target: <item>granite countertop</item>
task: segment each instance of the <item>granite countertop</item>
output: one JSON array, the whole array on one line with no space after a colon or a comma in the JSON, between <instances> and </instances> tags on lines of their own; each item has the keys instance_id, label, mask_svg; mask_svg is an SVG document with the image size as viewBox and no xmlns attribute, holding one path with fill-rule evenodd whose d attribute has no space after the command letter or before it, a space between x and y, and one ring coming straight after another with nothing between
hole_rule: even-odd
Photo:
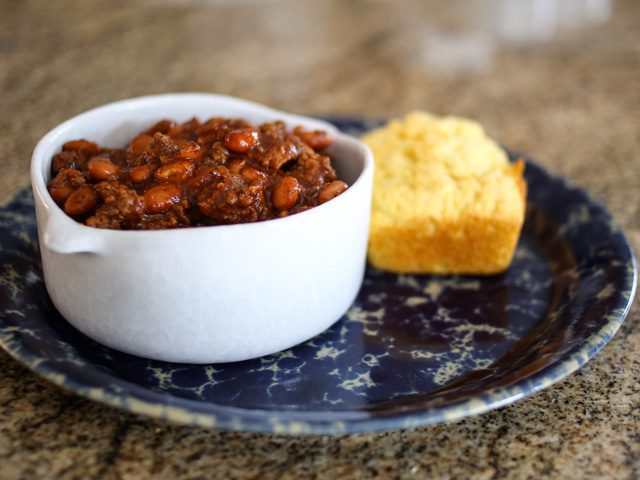
<instances>
[{"instance_id":1,"label":"granite countertop","mask_svg":"<svg viewBox=\"0 0 640 480\"><path fill-rule=\"evenodd\" d=\"M278 0L241 2L175 0L102 2L11 0L0 2L0 149L4 174L0 178L0 201L6 201L27 183L30 152L40 136L65 118L109 101L145 94L178 91L207 91L239 96L300 113L388 116L418 108L480 119L492 136L514 149L528 152L547 168L566 177L606 204L637 249L640 244L640 13L636 1L580 1L537 4L533 1L442 2L338 1L301 2ZM446 425L394 432L334 437L294 437L217 431L171 424L119 411L76 396L46 382L0 351L0 478L26 478L388 478L640 478L640 316L637 304L611 343L584 368L551 388L499 410Z\"/></svg>"}]
</instances>

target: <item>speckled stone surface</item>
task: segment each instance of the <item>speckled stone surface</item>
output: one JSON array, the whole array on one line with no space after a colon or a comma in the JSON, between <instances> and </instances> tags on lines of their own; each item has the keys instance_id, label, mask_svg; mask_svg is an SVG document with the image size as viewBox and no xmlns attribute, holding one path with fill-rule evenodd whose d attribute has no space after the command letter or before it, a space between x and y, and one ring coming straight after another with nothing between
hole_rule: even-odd
<instances>
[{"instance_id":1,"label":"speckled stone surface","mask_svg":"<svg viewBox=\"0 0 640 480\"><path fill-rule=\"evenodd\" d=\"M283 109L305 113L386 116L416 108L475 117L503 144L530 154L550 170L566 176L608 206L637 249L640 244L640 40L640 10L636 2L561 2L568 13L554 21L553 12L528 11L533 2L488 1L481 2L392 2L386 1L316 2L311 13L303 2L273 0L236 2L224 1L52 2L11 0L0 3L0 149L4 170L0 180L0 200L6 201L28 181L28 158L37 138L63 119L94 106L129 96L174 91L202 90L241 96ZM0 478L396 478L636 478L640 477L640 314L635 307L613 341L582 370L543 392L501 410L451 424L408 431L336 437L292 437L224 432L172 425L121 412L69 394L34 375L0 352Z\"/></svg>"}]
</instances>

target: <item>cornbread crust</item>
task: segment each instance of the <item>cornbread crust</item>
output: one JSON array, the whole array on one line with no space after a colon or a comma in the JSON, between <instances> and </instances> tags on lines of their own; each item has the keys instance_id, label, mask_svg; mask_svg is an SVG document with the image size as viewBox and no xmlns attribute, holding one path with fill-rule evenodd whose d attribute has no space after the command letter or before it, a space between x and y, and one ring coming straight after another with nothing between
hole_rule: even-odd
<instances>
[{"instance_id":1,"label":"cornbread crust","mask_svg":"<svg viewBox=\"0 0 640 480\"><path fill-rule=\"evenodd\" d=\"M374 152L376 167L368 256L370 263L377 268L401 273L474 274L493 274L503 272L510 264L524 220L526 192L526 184L523 178L524 160L510 163L505 152L487 136L479 124L470 120L451 117L440 118L423 112L412 112L402 119L390 122L387 126L369 133L362 138Z\"/></svg>"}]
</instances>

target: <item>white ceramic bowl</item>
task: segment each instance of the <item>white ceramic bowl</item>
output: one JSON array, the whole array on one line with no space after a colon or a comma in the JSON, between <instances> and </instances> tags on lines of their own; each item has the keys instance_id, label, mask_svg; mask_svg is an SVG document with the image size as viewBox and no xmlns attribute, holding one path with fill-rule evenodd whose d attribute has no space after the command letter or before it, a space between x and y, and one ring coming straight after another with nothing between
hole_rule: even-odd
<instances>
[{"instance_id":1,"label":"white ceramic bowl","mask_svg":"<svg viewBox=\"0 0 640 480\"><path fill-rule=\"evenodd\" d=\"M39 237L46 287L55 306L70 323L93 339L118 350L157 360L200 363L238 361L280 351L313 337L337 321L352 304L363 280L368 232L373 174L373 157L367 146L324 122L281 112L239 99L209 94L168 94L121 101L91 110L61 124L43 137L32 155L31 176L35 200ZM152 231L116 231L89 227L73 221L54 203L47 190L51 158L67 140L85 138L106 146L121 147L136 134L164 117L183 122L195 116L203 120L214 116L241 117L255 124L280 119L292 127L296 125L330 131L336 139L329 150L339 175L351 188L329 202L296 215L257 223Z\"/></svg>"}]
</instances>

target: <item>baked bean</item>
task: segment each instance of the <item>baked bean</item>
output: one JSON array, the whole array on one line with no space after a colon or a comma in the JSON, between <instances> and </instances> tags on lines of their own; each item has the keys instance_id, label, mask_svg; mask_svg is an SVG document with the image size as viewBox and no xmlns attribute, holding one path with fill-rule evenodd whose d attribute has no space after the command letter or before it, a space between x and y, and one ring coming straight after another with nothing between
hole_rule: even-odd
<instances>
[{"instance_id":1,"label":"baked bean","mask_svg":"<svg viewBox=\"0 0 640 480\"><path fill-rule=\"evenodd\" d=\"M211 117L201 125L201 131L204 133L218 132L222 128L223 128L226 123L226 119L223 117Z\"/></svg>"},{"instance_id":2,"label":"baked bean","mask_svg":"<svg viewBox=\"0 0 640 480\"><path fill-rule=\"evenodd\" d=\"M85 176L79 171L73 168L62 168L48 185L49 192L56 203L62 206L69 196L77 189L85 185L86 181Z\"/></svg>"},{"instance_id":3,"label":"baked bean","mask_svg":"<svg viewBox=\"0 0 640 480\"><path fill-rule=\"evenodd\" d=\"M191 176L194 170L194 162L187 160L177 160L166 163L157 169L155 176L158 181L182 181Z\"/></svg>"},{"instance_id":4,"label":"baked bean","mask_svg":"<svg viewBox=\"0 0 640 480\"><path fill-rule=\"evenodd\" d=\"M134 168L130 170L129 176L132 183L137 184L147 181L151 176L155 170L156 166L153 164L145 164Z\"/></svg>"},{"instance_id":5,"label":"baked bean","mask_svg":"<svg viewBox=\"0 0 640 480\"><path fill-rule=\"evenodd\" d=\"M100 147L95 143L82 139L78 140L74 140L66 142L63 146L63 150L73 150L88 154L96 154L100 151Z\"/></svg>"},{"instance_id":6,"label":"baked bean","mask_svg":"<svg viewBox=\"0 0 640 480\"><path fill-rule=\"evenodd\" d=\"M201 147L196 143L192 141L186 140L177 140L176 143L180 151L180 158L188 160L196 160L200 158L203 153Z\"/></svg>"},{"instance_id":7,"label":"baked bean","mask_svg":"<svg viewBox=\"0 0 640 480\"><path fill-rule=\"evenodd\" d=\"M299 198L299 193L301 189L301 186L296 178L291 176L285 176L274 187L272 194L272 202L275 208L282 212L289 210L295 206Z\"/></svg>"},{"instance_id":8,"label":"baked bean","mask_svg":"<svg viewBox=\"0 0 640 480\"><path fill-rule=\"evenodd\" d=\"M66 200L64 204L64 210L68 215L76 217L79 216L83 216L91 212L96 206L98 198L96 193L93 187L89 185L86 185L74 191Z\"/></svg>"},{"instance_id":9,"label":"baked bean","mask_svg":"<svg viewBox=\"0 0 640 480\"><path fill-rule=\"evenodd\" d=\"M163 134L167 134L170 130L176 126L175 122L170 120L165 119L158 122L148 129L147 132L148 134L153 135L157 132L159 132Z\"/></svg>"},{"instance_id":10,"label":"baked bean","mask_svg":"<svg viewBox=\"0 0 640 480\"><path fill-rule=\"evenodd\" d=\"M245 153L252 149L258 141L258 132L253 129L242 129L232 131L226 135L224 140L226 148L231 152L240 154Z\"/></svg>"},{"instance_id":11,"label":"baked bean","mask_svg":"<svg viewBox=\"0 0 640 480\"><path fill-rule=\"evenodd\" d=\"M63 184L55 188L50 188L50 193L55 202L59 205L64 205L65 202L69 197L75 190L75 188L69 184Z\"/></svg>"},{"instance_id":12,"label":"baked bean","mask_svg":"<svg viewBox=\"0 0 640 480\"><path fill-rule=\"evenodd\" d=\"M301 127L297 127L294 132L300 139L308 145L315 150L322 150L328 148L332 144L333 140L325 131L321 131L317 130L313 131L308 131Z\"/></svg>"},{"instance_id":13,"label":"baked bean","mask_svg":"<svg viewBox=\"0 0 640 480\"><path fill-rule=\"evenodd\" d=\"M318 198L320 204L324 203L334 198L344 192L349 186L344 182L339 180L335 180L322 188L319 193Z\"/></svg>"},{"instance_id":14,"label":"baked bean","mask_svg":"<svg viewBox=\"0 0 640 480\"><path fill-rule=\"evenodd\" d=\"M139 155L145 152L151 151L151 144L154 138L150 135L145 133L137 136L130 144L129 148L131 152L135 155Z\"/></svg>"},{"instance_id":15,"label":"baked bean","mask_svg":"<svg viewBox=\"0 0 640 480\"><path fill-rule=\"evenodd\" d=\"M183 125L178 124L174 126L170 129L170 130L166 132L169 137L175 138L179 136L182 133L183 129Z\"/></svg>"},{"instance_id":16,"label":"baked bean","mask_svg":"<svg viewBox=\"0 0 640 480\"><path fill-rule=\"evenodd\" d=\"M154 214L160 213L166 211L172 206L180 202L183 194L181 186L171 183L166 183L149 188L143 195L144 208L147 213Z\"/></svg>"},{"instance_id":17,"label":"baked bean","mask_svg":"<svg viewBox=\"0 0 640 480\"><path fill-rule=\"evenodd\" d=\"M96 181L111 180L118 179L119 167L105 157L96 156L90 159L87 165L87 169L91 178Z\"/></svg>"}]
</instances>

